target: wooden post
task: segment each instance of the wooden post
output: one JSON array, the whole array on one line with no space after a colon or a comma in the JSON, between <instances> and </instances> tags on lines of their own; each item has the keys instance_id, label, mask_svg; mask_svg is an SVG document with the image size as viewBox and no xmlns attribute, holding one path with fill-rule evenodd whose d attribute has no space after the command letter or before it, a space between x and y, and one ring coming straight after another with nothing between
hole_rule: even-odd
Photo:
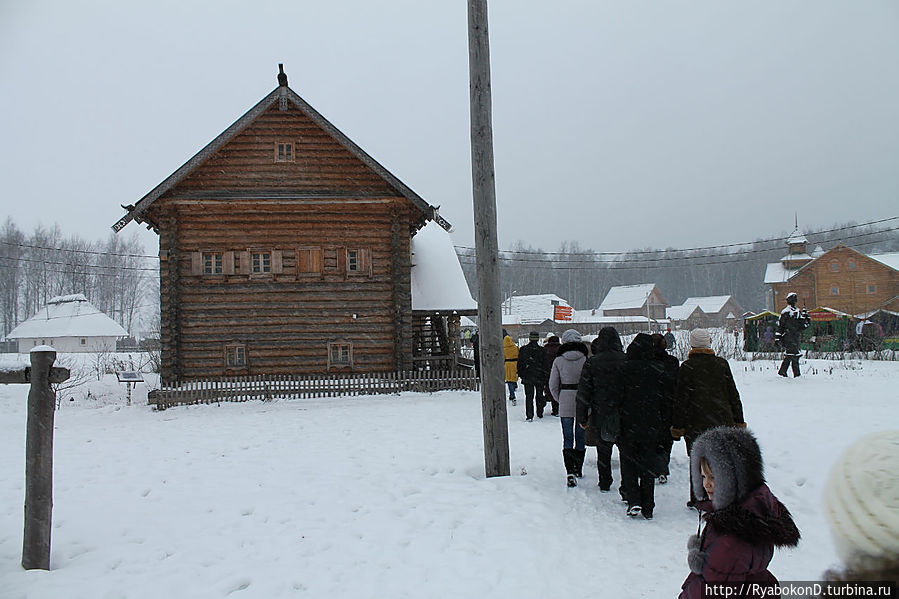
<instances>
[{"instance_id":1,"label":"wooden post","mask_svg":"<svg viewBox=\"0 0 899 599\"><path fill-rule=\"evenodd\" d=\"M50 385L50 372L56 357L56 351L41 345L41 351L32 351L30 355L31 363L30 379L31 385L28 397L27 432L26 437L25 506L22 566L26 569L40 569L49 570L52 506L52 480L53 434L55 407L55 394Z\"/></svg>"},{"instance_id":2,"label":"wooden post","mask_svg":"<svg viewBox=\"0 0 899 599\"><path fill-rule=\"evenodd\" d=\"M476 260L478 287L479 345L482 383L481 387L486 477L508 476L510 472L508 429L505 399L502 346L501 302L499 279L498 246L496 228L496 207L492 126L488 28L487 23L487 0L468 0L471 141Z\"/></svg>"}]
</instances>

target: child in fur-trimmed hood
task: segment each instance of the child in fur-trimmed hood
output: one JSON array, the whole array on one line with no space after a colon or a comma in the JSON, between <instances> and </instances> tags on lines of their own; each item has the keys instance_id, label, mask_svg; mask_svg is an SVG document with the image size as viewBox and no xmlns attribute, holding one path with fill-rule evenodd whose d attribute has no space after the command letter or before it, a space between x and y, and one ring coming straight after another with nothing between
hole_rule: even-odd
<instances>
[{"instance_id":1,"label":"child in fur-trimmed hood","mask_svg":"<svg viewBox=\"0 0 899 599\"><path fill-rule=\"evenodd\" d=\"M777 580L768 569L775 547L792 547L798 544L800 534L788 510L773 494L765 483L761 452L755 437L744 428L721 426L707 431L698 437L692 447L691 462L694 490L705 527L699 535L692 536L688 542L688 564L691 571L682 586L681 599L698 599L703 596L703 583L757 583L767 586L777 585Z\"/></svg>"}]
</instances>

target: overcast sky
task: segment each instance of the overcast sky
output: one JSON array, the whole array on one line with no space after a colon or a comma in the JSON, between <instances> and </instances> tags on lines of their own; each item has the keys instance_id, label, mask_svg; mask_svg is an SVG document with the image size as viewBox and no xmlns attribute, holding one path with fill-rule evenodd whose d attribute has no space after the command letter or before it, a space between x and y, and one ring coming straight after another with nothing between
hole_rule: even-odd
<instances>
[{"instance_id":1,"label":"overcast sky","mask_svg":"<svg viewBox=\"0 0 899 599\"><path fill-rule=\"evenodd\" d=\"M499 241L502 249L519 240L550 251L569 239L602 252L648 247L693 247L771 237L791 229L795 210L803 227L825 227L838 222L864 222L899 215L899 3L894 0L633 1L493 0L489 4ZM93 240L105 237L123 212L119 204L133 204L276 87L277 63L284 62L291 88L454 224L456 245L473 246L469 126L466 0L366 0L314 2L0 0L0 84L3 211L28 232L40 221ZM157 238L132 222L124 231L141 231L148 250L155 251Z\"/></svg>"}]
</instances>

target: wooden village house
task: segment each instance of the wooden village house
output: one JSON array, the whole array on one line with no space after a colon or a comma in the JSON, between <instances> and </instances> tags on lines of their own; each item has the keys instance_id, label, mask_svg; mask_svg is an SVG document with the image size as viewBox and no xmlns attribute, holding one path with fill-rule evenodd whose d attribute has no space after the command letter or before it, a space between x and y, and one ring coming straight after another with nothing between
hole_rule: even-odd
<instances>
[{"instance_id":1,"label":"wooden village house","mask_svg":"<svg viewBox=\"0 0 899 599\"><path fill-rule=\"evenodd\" d=\"M402 371L439 366L428 362L429 356L444 358L439 367L452 366L460 313L476 314L470 296L464 306L427 303L413 312L413 236L431 220L450 228L431 205L384 168L289 88L282 68L277 87L203 149L127 210L127 214L112 228L118 231L133 219L159 233L162 375L164 384L228 376Z\"/></svg>"},{"instance_id":2,"label":"wooden village house","mask_svg":"<svg viewBox=\"0 0 899 599\"><path fill-rule=\"evenodd\" d=\"M852 315L857 315L880 310L899 311L899 253L877 254L865 254L847 246L840 244L827 251L817 251L810 255L806 252L808 241L797 227L787 241L789 252L778 262L768 264L764 281L769 287L767 309L778 312L786 305L786 295L791 292L797 292L799 306L808 308L825 307Z\"/></svg>"}]
</instances>

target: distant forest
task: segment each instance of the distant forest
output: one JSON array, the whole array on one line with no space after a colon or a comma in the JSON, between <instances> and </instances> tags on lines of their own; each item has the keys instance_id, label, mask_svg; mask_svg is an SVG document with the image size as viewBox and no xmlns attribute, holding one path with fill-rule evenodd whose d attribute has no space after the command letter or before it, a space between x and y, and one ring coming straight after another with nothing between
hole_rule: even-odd
<instances>
[{"instance_id":1,"label":"distant forest","mask_svg":"<svg viewBox=\"0 0 899 599\"><path fill-rule=\"evenodd\" d=\"M767 263L778 261L787 254L786 233L777 238L725 246L685 249L661 249L649 247L615 254L599 253L573 242L563 242L557 251L544 251L519 241L508 250L500 252L502 296L553 293L566 300L577 310L598 308L611 286L656 283L670 305L680 305L687 297L733 295L744 309L757 312L764 309L766 288L763 282ZM825 252L840 243L867 254L899 251L899 226L893 218L876 224L859 225L848 223L817 231L804 231L810 254L819 244ZM472 296L477 297L475 253L473 248L456 247Z\"/></svg>"}]
</instances>

